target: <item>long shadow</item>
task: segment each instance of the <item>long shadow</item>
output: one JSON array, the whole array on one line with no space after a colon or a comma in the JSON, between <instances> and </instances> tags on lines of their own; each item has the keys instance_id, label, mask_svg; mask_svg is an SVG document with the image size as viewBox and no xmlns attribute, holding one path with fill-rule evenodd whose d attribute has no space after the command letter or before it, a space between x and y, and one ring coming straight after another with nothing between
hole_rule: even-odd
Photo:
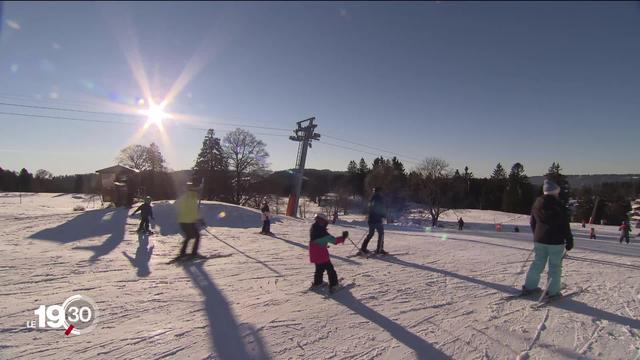
<instances>
[{"instance_id":1,"label":"long shadow","mask_svg":"<svg viewBox=\"0 0 640 360\"><path fill-rule=\"evenodd\" d=\"M509 286L485 281L468 276L436 268L426 265L418 264L410 262L393 257L379 257L378 260L398 265L439 274L472 283L485 287L491 288L504 293L514 293L514 288Z\"/></svg>"},{"instance_id":2,"label":"long shadow","mask_svg":"<svg viewBox=\"0 0 640 360\"><path fill-rule=\"evenodd\" d=\"M53 241L61 243L67 243L119 232L124 233L124 227L126 220L128 209L122 208L112 208L110 209L98 209L85 211L69 220L61 224L54 227L41 230L29 236L29 238L43 240Z\"/></svg>"},{"instance_id":3,"label":"long shadow","mask_svg":"<svg viewBox=\"0 0 640 360\"><path fill-rule=\"evenodd\" d=\"M133 267L137 268L137 277L146 277L151 273L149 265L150 260L153 252L154 246L149 247L149 239L148 235L144 234L139 234L138 237L139 244L134 258L129 255L124 251L122 252L124 256L128 259Z\"/></svg>"},{"instance_id":4,"label":"long shadow","mask_svg":"<svg viewBox=\"0 0 640 360\"><path fill-rule=\"evenodd\" d=\"M595 308L583 303L570 298L566 298L552 303L548 305L558 308L617 323L624 326L629 326L635 329L640 329L640 320L633 319L618 315L610 312ZM399 265L440 274L458 279L490 288L506 293L513 293L514 289L512 287L477 279L467 276L436 268L430 266L413 263L391 257L387 258L379 258L379 260Z\"/></svg>"},{"instance_id":5,"label":"long shadow","mask_svg":"<svg viewBox=\"0 0 640 360\"><path fill-rule=\"evenodd\" d=\"M251 338L246 345L241 332L241 327L237 322L232 312L231 306L204 269L202 263L192 263L184 265L184 270L191 280L198 288L204 297L204 306L208 318L210 335L212 342L212 350L216 352L217 358L222 360L245 359L269 359L268 351L256 331L249 325L249 334Z\"/></svg>"},{"instance_id":6,"label":"long shadow","mask_svg":"<svg viewBox=\"0 0 640 360\"><path fill-rule=\"evenodd\" d=\"M627 248L619 248L607 247L608 244L617 245L612 242L604 241L600 243L584 243L580 241L587 239L579 236L574 236L575 249L597 253L629 257L638 257L639 255L638 248L629 247ZM485 235L479 234L470 234L492 239L501 239L514 241L524 243L533 244L533 239L518 236L513 233L503 233L493 232L495 233ZM483 243L487 245L509 248L511 246L497 244L485 243L481 241L455 238L452 233L442 233L444 234L448 234L448 240L464 241L469 242ZM519 249L516 247L511 247L514 249ZM519 248L521 250L531 250Z\"/></svg>"},{"instance_id":7,"label":"long shadow","mask_svg":"<svg viewBox=\"0 0 640 360\"><path fill-rule=\"evenodd\" d=\"M404 327L372 309L364 304L354 297L348 289L345 289L330 298L339 303L388 332L394 338L401 343L410 348L414 351L417 359L450 359L450 357L420 337L408 330Z\"/></svg>"},{"instance_id":8,"label":"long shadow","mask_svg":"<svg viewBox=\"0 0 640 360\"><path fill-rule=\"evenodd\" d=\"M251 228L259 229L262 225L261 215L260 211L231 204L214 202L207 202L203 201L199 207L200 213L208 226L215 227L238 228L246 229ZM173 202L167 201L159 201L152 204L155 221L151 222L159 227L158 231L162 236L179 234L181 231L177 219L177 214ZM281 217L274 217L271 224L274 224L282 221Z\"/></svg>"},{"instance_id":9,"label":"long shadow","mask_svg":"<svg viewBox=\"0 0 640 360\"><path fill-rule=\"evenodd\" d=\"M57 226L39 231L33 234L29 238L52 241L63 243L68 243L105 235L109 235L107 239L100 245L90 246L78 246L73 249L90 250L95 253L88 259L93 263L101 257L113 251L123 241L125 234L125 228L128 210L124 208L117 208L115 209L102 209L86 211L66 222Z\"/></svg>"},{"instance_id":10,"label":"long shadow","mask_svg":"<svg viewBox=\"0 0 640 360\"><path fill-rule=\"evenodd\" d=\"M605 265L622 268L634 270L640 270L640 266L609 261L604 260L587 258L583 257L579 257L571 255L566 255L566 259L577 261L590 263L594 264Z\"/></svg>"},{"instance_id":11,"label":"long shadow","mask_svg":"<svg viewBox=\"0 0 640 360\"><path fill-rule=\"evenodd\" d=\"M96 262L99 258L108 254L116 248L117 248L124 238L125 234L125 228L127 216L127 209L120 209L115 212L111 218L112 227L113 231L110 235L102 244L93 246L77 246L72 249L89 250L94 253L89 259L90 262Z\"/></svg>"},{"instance_id":12,"label":"long shadow","mask_svg":"<svg viewBox=\"0 0 640 360\"><path fill-rule=\"evenodd\" d=\"M298 243L287 239L276 236L272 237L282 241L305 250L308 250L308 246L303 244ZM335 255L330 255L331 258L334 258L353 265L360 265L361 263L348 258L343 257Z\"/></svg>"},{"instance_id":13,"label":"long shadow","mask_svg":"<svg viewBox=\"0 0 640 360\"><path fill-rule=\"evenodd\" d=\"M455 238L450 236L446 240L459 241L482 244L483 245L487 245L499 247L512 249L522 251L531 251L531 248L528 249L514 246L498 244L476 240Z\"/></svg>"},{"instance_id":14,"label":"long shadow","mask_svg":"<svg viewBox=\"0 0 640 360\"><path fill-rule=\"evenodd\" d=\"M280 277L283 277L284 275L267 264L260 260L249 255L225 241L220 238L214 234L206 230L206 233L215 238L219 241L230 247L242 255L246 257L263 266Z\"/></svg>"}]
</instances>

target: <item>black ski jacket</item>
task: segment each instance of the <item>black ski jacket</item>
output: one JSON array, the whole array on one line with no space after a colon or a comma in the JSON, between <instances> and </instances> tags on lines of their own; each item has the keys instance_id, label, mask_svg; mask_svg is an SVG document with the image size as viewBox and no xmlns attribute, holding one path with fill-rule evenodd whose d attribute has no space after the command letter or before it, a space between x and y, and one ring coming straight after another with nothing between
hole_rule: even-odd
<instances>
[{"instance_id":1,"label":"black ski jacket","mask_svg":"<svg viewBox=\"0 0 640 360\"><path fill-rule=\"evenodd\" d=\"M144 218L149 218L149 217L153 218L153 213L151 205L147 203L144 203L138 207L134 212L132 215L138 212L138 210L141 214L141 217Z\"/></svg>"},{"instance_id":2,"label":"black ski jacket","mask_svg":"<svg viewBox=\"0 0 640 360\"><path fill-rule=\"evenodd\" d=\"M368 224L382 224L382 219L386 217L386 210L384 205L382 196L376 192L372 197L369 204L369 209Z\"/></svg>"},{"instance_id":3,"label":"black ski jacket","mask_svg":"<svg viewBox=\"0 0 640 360\"><path fill-rule=\"evenodd\" d=\"M573 248L573 236L570 229L568 214L567 210L563 204L553 195L544 195L537 198L534 203L531 212L530 223L534 236L534 241L537 242L550 245L569 245Z\"/></svg>"}]
</instances>

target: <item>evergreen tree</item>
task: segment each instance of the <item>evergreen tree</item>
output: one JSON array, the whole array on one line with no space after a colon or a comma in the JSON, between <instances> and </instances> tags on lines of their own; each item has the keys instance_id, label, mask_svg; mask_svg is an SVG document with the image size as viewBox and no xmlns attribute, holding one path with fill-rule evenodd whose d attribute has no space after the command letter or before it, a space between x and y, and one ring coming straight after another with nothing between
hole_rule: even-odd
<instances>
[{"instance_id":1,"label":"evergreen tree","mask_svg":"<svg viewBox=\"0 0 640 360\"><path fill-rule=\"evenodd\" d=\"M31 186L33 178L33 175L30 173L24 168L22 168L18 176L17 182L19 189L19 191L28 192L26 191L31 191Z\"/></svg>"},{"instance_id":2,"label":"evergreen tree","mask_svg":"<svg viewBox=\"0 0 640 360\"><path fill-rule=\"evenodd\" d=\"M199 185L204 180L203 198L210 200L223 200L229 195L230 187L228 172L229 168L228 160L225 156L220 139L216 137L213 129L209 129L206 134L200 151L195 162L193 169L193 181Z\"/></svg>"},{"instance_id":3,"label":"evergreen tree","mask_svg":"<svg viewBox=\"0 0 640 360\"><path fill-rule=\"evenodd\" d=\"M367 163L366 162L362 157L359 162L358 169L358 173L362 175L367 175L370 170Z\"/></svg>"},{"instance_id":4,"label":"evergreen tree","mask_svg":"<svg viewBox=\"0 0 640 360\"><path fill-rule=\"evenodd\" d=\"M498 163L492 173L491 178L491 179L498 180L505 180L507 179L507 175L505 170L501 164L502 163Z\"/></svg>"},{"instance_id":5,"label":"evergreen tree","mask_svg":"<svg viewBox=\"0 0 640 360\"><path fill-rule=\"evenodd\" d=\"M358 166L354 160L351 160L348 165L347 170L347 171L350 175L354 175L358 173Z\"/></svg>"},{"instance_id":6,"label":"evergreen tree","mask_svg":"<svg viewBox=\"0 0 640 360\"><path fill-rule=\"evenodd\" d=\"M507 184L507 175L505 170L500 163L498 163L492 173L489 180L486 183L482 190L481 201L481 209L497 210L501 210L503 203L503 197Z\"/></svg>"},{"instance_id":7,"label":"evergreen tree","mask_svg":"<svg viewBox=\"0 0 640 360\"><path fill-rule=\"evenodd\" d=\"M508 177L507 186L503 198L503 211L524 214L529 213L533 200L533 189L524 171L524 166L519 163L515 163L512 167Z\"/></svg>"},{"instance_id":8,"label":"evergreen tree","mask_svg":"<svg viewBox=\"0 0 640 360\"><path fill-rule=\"evenodd\" d=\"M352 195L360 195L362 191L362 186L361 177L359 173L357 163L353 160L351 160L348 165L347 169L348 179L349 188Z\"/></svg>"},{"instance_id":9,"label":"evergreen tree","mask_svg":"<svg viewBox=\"0 0 640 360\"><path fill-rule=\"evenodd\" d=\"M159 148L156 144L152 142L146 150L146 157L147 169L154 172L161 172L166 171L165 160Z\"/></svg>"}]
</instances>

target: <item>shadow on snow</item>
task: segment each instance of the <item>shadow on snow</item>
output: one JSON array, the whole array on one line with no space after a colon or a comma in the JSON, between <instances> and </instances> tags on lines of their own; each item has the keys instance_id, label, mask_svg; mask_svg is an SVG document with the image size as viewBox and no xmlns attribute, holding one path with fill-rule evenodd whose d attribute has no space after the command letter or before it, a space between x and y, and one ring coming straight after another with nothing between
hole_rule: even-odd
<instances>
[{"instance_id":1,"label":"shadow on snow","mask_svg":"<svg viewBox=\"0 0 640 360\"><path fill-rule=\"evenodd\" d=\"M204 298L204 307L207 315L209 326L208 326L212 343L212 349L216 354L216 359L226 360L239 359L269 359L268 351L265 346L256 329L251 324L238 324L229 303L205 270L202 263L192 263L184 266L184 270L194 284L200 291Z\"/></svg>"}]
</instances>

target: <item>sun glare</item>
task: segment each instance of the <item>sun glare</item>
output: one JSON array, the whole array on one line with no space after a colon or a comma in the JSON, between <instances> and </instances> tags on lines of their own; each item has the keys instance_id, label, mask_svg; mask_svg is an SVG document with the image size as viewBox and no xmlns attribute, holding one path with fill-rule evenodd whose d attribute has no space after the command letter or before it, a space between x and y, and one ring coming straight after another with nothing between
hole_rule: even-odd
<instances>
[{"instance_id":1,"label":"sun glare","mask_svg":"<svg viewBox=\"0 0 640 360\"><path fill-rule=\"evenodd\" d=\"M163 120L171 117L169 114L164 112L163 106L154 104L150 101L149 108L145 110L141 110L140 113L147 116L147 121L146 126L153 124L161 128Z\"/></svg>"}]
</instances>

